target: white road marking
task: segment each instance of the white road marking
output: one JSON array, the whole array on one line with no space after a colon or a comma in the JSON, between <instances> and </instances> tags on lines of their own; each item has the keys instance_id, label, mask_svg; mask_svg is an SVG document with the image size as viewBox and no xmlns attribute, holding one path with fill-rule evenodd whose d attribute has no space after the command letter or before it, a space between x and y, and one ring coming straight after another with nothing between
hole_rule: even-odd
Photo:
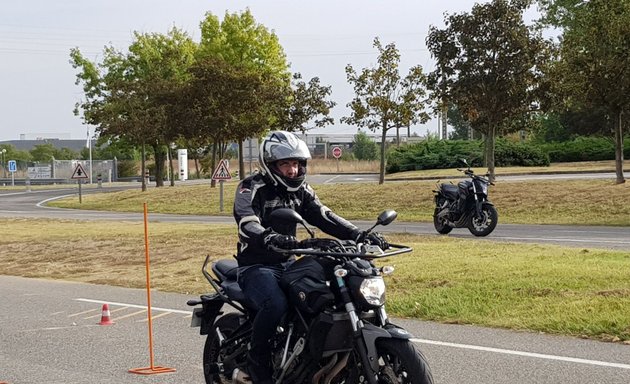
<instances>
[{"instance_id":1,"label":"white road marking","mask_svg":"<svg viewBox=\"0 0 630 384\"><path fill-rule=\"evenodd\" d=\"M97 300L81 298L76 298L75 301L89 302L102 304L106 303L110 305L123 306L134 308L148 309L148 306L138 305L125 303L121 303L108 301ZM152 311L164 311L168 312L179 313L188 315L192 313L192 311L185 311L181 310L164 308L150 306Z\"/></svg>"},{"instance_id":2,"label":"white road marking","mask_svg":"<svg viewBox=\"0 0 630 384\"><path fill-rule=\"evenodd\" d=\"M417 343L429 344L457 348L474 350L504 354L536 358L541 359L561 361L575 363L626 369L630 369L630 364L625 364L577 358L528 352L504 349L471 345L420 339L414 338L410 340Z\"/></svg>"},{"instance_id":3,"label":"white road marking","mask_svg":"<svg viewBox=\"0 0 630 384\"><path fill-rule=\"evenodd\" d=\"M163 312L157 315L152 315L151 320L154 320L161 317L166 316L172 313L172 312L168 311L170 312ZM148 322L148 317L146 318L141 320L137 320L137 322Z\"/></svg>"},{"instance_id":4,"label":"white road marking","mask_svg":"<svg viewBox=\"0 0 630 384\"><path fill-rule=\"evenodd\" d=\"M324 181L323 183L325 184L326 183L331 183L336 179L340 177L341 177L341 175L337 175L333 177Z\"/></svg>"},{"instance_id":5,"label":"white road marking","mask_svg":"<svg viewBox=\"0 0 630 384\"><path fill-rule=\"evenodd\" d=\"M146 313L147 312L145 308L144 310L142 310L128 314L121 316L116 317L116 318L111 317L109 318L113 321L116 321L130 317Z\"/></svg>"},{"instance_id":6,"label":"white road marking","mask_svg":"<svg viewBox=\"0 0 630 384\"><path fill-rule=\"evenodd\" d=\"M437 345L446 347L466 349L505 354L536 358L541 359L561 361L567 362L601 366L613 368L630 369L630 364L625 364L577 358L520 351L472 345L446 342L423 339L414 338L410 341L417 343ZM107 303L111 305L123 306L146 309L146 306L89 299L77 298L76 301L90 302L102 304ZM186 314L191 315L193 311L187 311L156 307L151 307L152 310Z\"/></svg>"},{"instance_id":7,"label":"white road marking","mask_svg":"<svg viewBox=\"0 0 630 384\"><path fill-rule=\"evenodd\" d=\"M100 311L100 309L90 309L92 310L88 310L81 312L68 315L68 317L72 317L81 315L97 311Z\"/></svg>"},{"instance_id":8,"label":"white road marking","mask_svg":"<svg viewBox=\"0 0 630 384\"><path fill-rule=\"evenodd\" d=\"M614 240L607 240L585 239L579 239L559 238L555 238L523 237L498 236L497 238L507 240L520 240L543 241L555 241L566 242L589 243L600 243L621 244L630 244L630 241Z\"/></svg>"}]
</instances>

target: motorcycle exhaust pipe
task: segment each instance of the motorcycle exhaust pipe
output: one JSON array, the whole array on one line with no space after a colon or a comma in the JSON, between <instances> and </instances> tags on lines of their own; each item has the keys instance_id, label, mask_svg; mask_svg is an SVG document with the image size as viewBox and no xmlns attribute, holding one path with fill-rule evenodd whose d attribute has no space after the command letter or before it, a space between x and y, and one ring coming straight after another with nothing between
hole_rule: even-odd
<instances>
[{"instance_id":1,"label":"motorcycle exhaust pipe","mask_svg":"<svg viewBox=\"0 0 630 384\"><path fill-rule=\"evenodd\" d=\"M251 384L252 382L250 376L244 371L237 368L233 371L232 378L232 383L237 384Z\"/></svg>"}]
</instances>

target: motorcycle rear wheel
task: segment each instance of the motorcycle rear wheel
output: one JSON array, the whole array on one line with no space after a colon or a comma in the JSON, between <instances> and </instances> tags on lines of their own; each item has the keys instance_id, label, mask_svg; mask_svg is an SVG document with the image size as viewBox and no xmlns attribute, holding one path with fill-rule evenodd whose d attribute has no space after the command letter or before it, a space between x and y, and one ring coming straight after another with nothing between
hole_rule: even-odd
<instances>
[{"instance_id":1,"label":"motorcycle rear wheel","mask_svg":"<svg viewBox=\"0 0 630 384\"><path fill-rule=\"evenodd\" d=\"M487 204L482 205L482 217L478 217L476 214L471 217L470 222L468 227L470 232L475 236L481 237L489 235L495 228L497 224L498 220L498 213L496 209L493 205Z\"/></svg>"},{"instance_id":2,"label":"motorcycle rear wheel","mask_svg":"<svg viewBox=\"0 0 630 384\"><path fill-rule=\"evenodd\" d=\"M433 220L434 226L437 232L441 234L447 234L451 232L453 228L453 227L445 223L444 219L438 217L438 213L441 211L437 208L436 208L434 213L434 217Z\"/></svg>"},{"instance_id":3,"label":"motorcycle rear wheel","mask_svg":"<svg viewBox=\"0 0 630 384\"><path fill-rule=\"evenodd\" d=\"M211 367L219 362L219 358L221 353L219 339L217 335L216 328L219 328L221 332L227 339L233 332L237 330L240 325L240 315L234 313L230 313L218 318L207 337L204 347L203 358L203 365L205 384L228 383L228 381L223 380L219 374L211 372Z\"/></svg>"}]
</instances>

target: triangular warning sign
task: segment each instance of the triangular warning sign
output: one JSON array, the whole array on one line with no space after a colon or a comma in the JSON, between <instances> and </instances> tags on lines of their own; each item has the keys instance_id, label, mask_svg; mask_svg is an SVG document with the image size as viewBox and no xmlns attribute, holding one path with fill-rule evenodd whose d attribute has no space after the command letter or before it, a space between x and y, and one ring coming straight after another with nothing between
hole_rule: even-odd
<instances>
[{"instance_id":1,"label":"triangular warning sign","mask_svg":"<svg viewBox=\"0 0 630 384\"><path fill-rule=\"evenodd\" d=\"M215 180L231 180L231 175L229 171L228 166L229 162L226 160L221 160L218 165L213 174L212 179Z\"/></svg>"},{"instance_id":2,"label":"triangular warning sign","mask_svg":"<svg viewBox=\"0 0 630 384\"><path fill-rule=\"evenodd\" d=\"M88 177L87 173L85 171L80 163L78 163L71 177L71 179L87 179Z\"/></svg>"}]
</instances>

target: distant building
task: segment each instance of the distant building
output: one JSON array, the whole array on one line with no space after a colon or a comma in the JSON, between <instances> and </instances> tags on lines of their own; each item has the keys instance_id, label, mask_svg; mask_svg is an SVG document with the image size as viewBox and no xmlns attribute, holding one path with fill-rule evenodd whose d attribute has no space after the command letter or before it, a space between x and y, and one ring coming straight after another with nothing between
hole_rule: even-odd
<instances>
[{"instance_id":1,"label":"distant building","mask_svg":"<svg viewBox=\"0 0 630 384\"><path fill-rule=\"evenodd\" d=\"M307 133L303 134L296 132L296 134L306 142L314 157L325 158L330 158L332 147L339 146L345 149L351 149L355 134L311 134ZM86 146L86 139L80 139L39 138L34 140L25 139L25 135L20 135L21 140L0 141L0 144L9 144L20 150L31 151L36 145L47 144L51 144L58 149L67 148L74 151L79 152ZM243 142L243 153L245 161L251 160L256 162L258 158L259 143L257 138L248 139ZM409 143L421 141L425 138L418 136L407 137L401 133L401 143ZM381 134L368 133L368 137L379 144L381 139ZM387 136L387 141L395 141L396 136L391 134ZM236 151L238 146L234 143L231 148Z\"/></svg>"},{"instance_id":2,"label":"distant building","mask_svg":"<svg viewBox=\"0 0 630 384\"><path fill-rule=\"evenodd\" d=\"M66 139L46 138L48 139L24 140L18 140L0 141L0 144L6 144L11 145L18 150L29 151L35 148L36 145L51 144L56 148L59 149L67 148L74 151L79 152L86 147L86 140L84 139L74 140L70 139Z\"/></svg>"}]
</instances>

